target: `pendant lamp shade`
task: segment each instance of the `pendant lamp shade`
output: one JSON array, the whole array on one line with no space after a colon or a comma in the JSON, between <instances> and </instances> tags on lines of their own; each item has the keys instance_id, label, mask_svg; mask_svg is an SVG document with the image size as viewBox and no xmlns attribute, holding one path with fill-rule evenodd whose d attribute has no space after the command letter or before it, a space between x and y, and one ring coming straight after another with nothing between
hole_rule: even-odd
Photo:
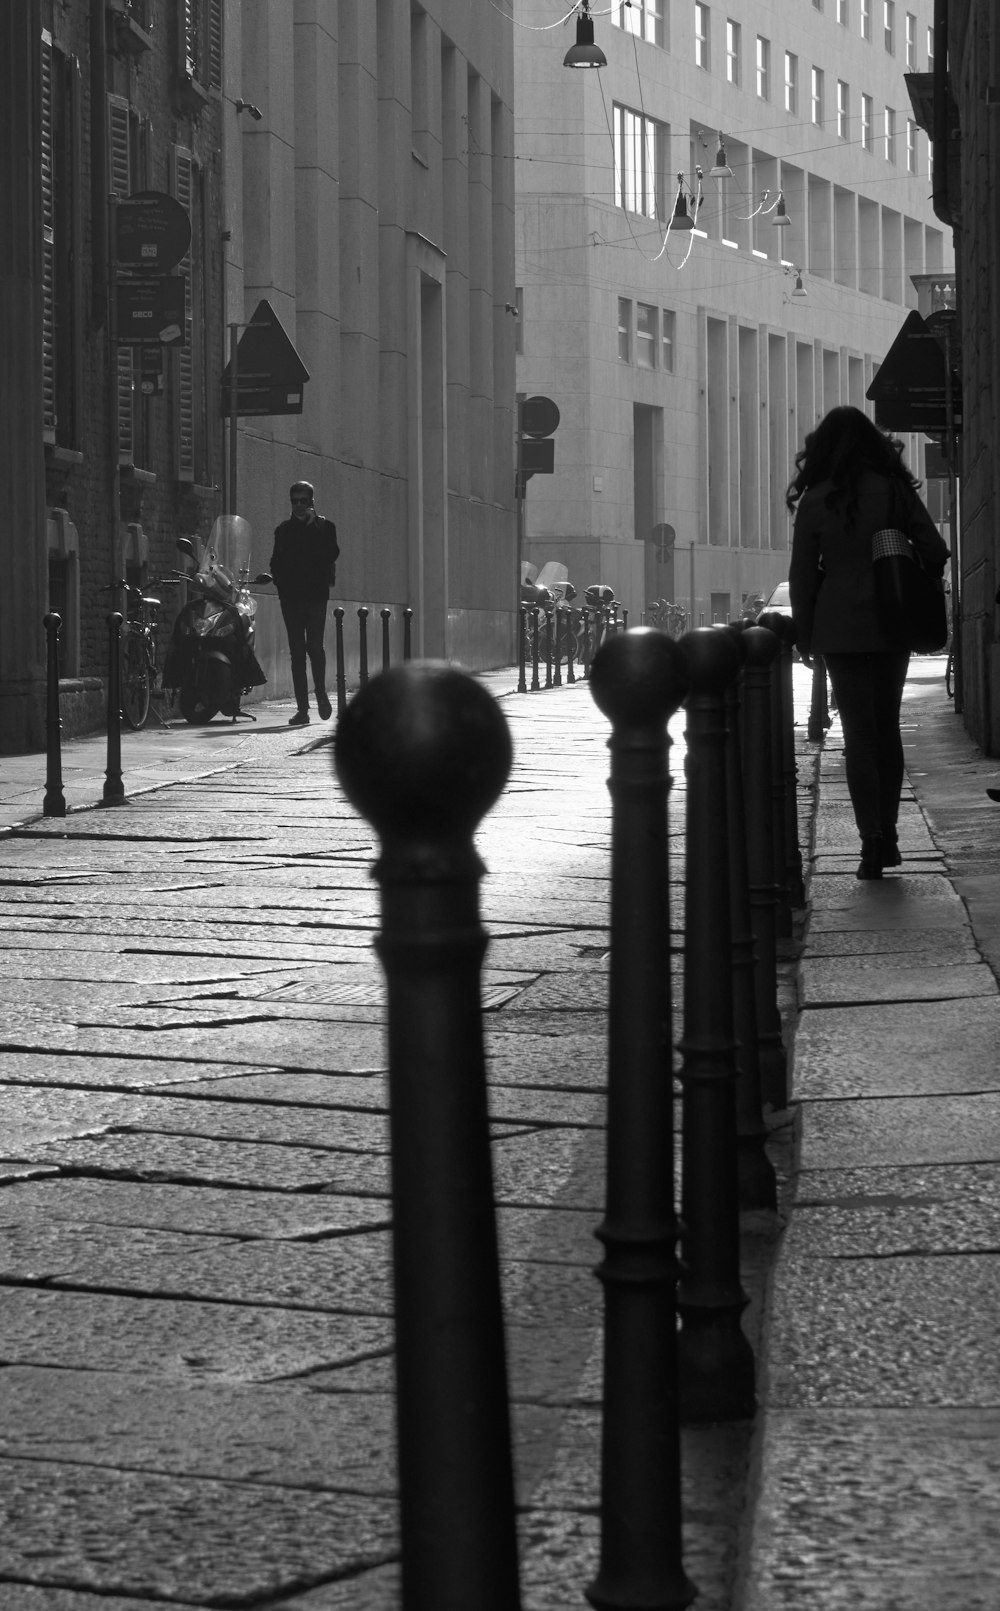
<instances>
[{"instance_id":1,"label":"pendant lamp shade","mask_svg":"<svg viewBox=\"0 0 1000 1611\"><path fill-rule=\"evenodd\" d=\"M595 45L593 20L588 11L584 11L577 17L576 30L576 43L567 51L563 63L564 67L580 69L595 69L607 66L607 60L603 51Z\"/></svg>"}]
</instances>

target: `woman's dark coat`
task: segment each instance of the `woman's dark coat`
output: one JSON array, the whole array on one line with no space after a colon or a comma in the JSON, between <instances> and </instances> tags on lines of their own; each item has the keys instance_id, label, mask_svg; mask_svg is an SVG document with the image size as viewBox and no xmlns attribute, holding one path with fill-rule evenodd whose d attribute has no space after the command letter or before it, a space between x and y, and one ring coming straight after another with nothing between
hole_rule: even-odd
<instances>
[{"instance_id":1,"label":"woman's dark coat","mask_svg":"<svg viewBox=\"0 0 1000 1611\"><path fill-rule=\"evenodd\" d=\"M799 651L807 657L812 654L889 652L893 647L880 628L876 612L872 558L872 533L884 527L902 524L931 576L941 577L949 551L917 492L899 477L888 478L874 470L864 470L859 480L857 505L852 524L825 502L833 487L829 480L815 484L801 496L795 517L789 575L791 604Z\"/></svg>"}]
</instances>

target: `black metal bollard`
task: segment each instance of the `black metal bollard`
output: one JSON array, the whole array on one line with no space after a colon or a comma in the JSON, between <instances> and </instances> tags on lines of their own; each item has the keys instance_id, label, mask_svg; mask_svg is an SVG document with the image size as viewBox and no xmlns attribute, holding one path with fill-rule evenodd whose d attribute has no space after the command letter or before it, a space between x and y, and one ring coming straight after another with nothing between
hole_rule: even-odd
<instances>
[{"instance_id":1,"label":"black metal bollard","mask_svg":"<svg viewBox=\"0 0 1000 1611\"><path fill-rule=\"evenodd\" d=\"M537 607L532 606L530 610L531 633L532 673L530 691L539 691L541 686L539 675L540 647L540 613Z\"/></svg>"},{"instance_id":2,"label":"black metal bollard","mask_svg":"<svg viewBox=\"0 0 1000 1611\"><path fill-rule=\"evenodd\" d=\"M811 697L807 731L808 739L812 742L823 742L830 723L830 718L827 687L827 676L825 659L817 654L813 659Z\"/></svg>"},{"instance_id":3,"label":"black metal bollard","mask_svg":"<svg viewBox=\"0 0 1000 1611\"><path fill-rule=\"evenodd\" d=\"M733 1018L737 1061L736 1114L739 1198L740 1208L774 1210L777 1205L775 1170L765 1150L767 1128L763 1120L755 986L755 949L751 917L746 836L745 796L740 741L741 677L736 677L726 686L726 795L729 856ZM741 626L733 625L715 629L729 632L740 646L741 659L745 660L746 650Z\"/></svg>"},{"instance_id":4,"label":"black metal bollard","mask_svg":"<svg viewBox=\"0 0 1000 1611\"><path fill-rule=\"evenodd\" d=\"M673 1179L672 1042L667 801L670 788L668 719L678 709L687 684L684 654L669 640L648 628L609 642L594 659L590 686L597 705L612 721L610 789L613 807L606 1213L596 1233L606 1249L597 1273L604 1286L605 1332L601 1484L601 1554L598 1576L586 1592L591 1605L629 1611L685 1607L697 1592L683 1571L676 1323L677 1234Z\"/></svg>"},{"instance_id":5,"label":"black metal bollard","mask_svg":"<svg viewBox=\"0 0 1000 1611\"><path fill-rule=\"evenodd\" d=\"M349 798L380 834L381 854L374 871L381 890L382 927L377 947L387 979L399 1479L403 1605L407 1611L515 1611L520 1606L507 1386L488 1122L480 985L486 938L479 916L480 863L473 841L474 828L502 791L511 763L511 738L498 705L472 678L450 667L417 662L375 679L352 700L335 733L336 772Z\"/></svg>"},{"instance_id":6,"label":"black metal bollard","mask_svg":"<svg viewBox=\"0 0 1000 1611\"><path fill-rule=\"evenodd\" d=\"M628 610L623 608L622 611L622 631L628 631L628 618L629 614Z\"/></svg>"},{"instance_id":7,"label":"black metal bollard","mask_svg":"<svg viewBox=\"0 0 1000 1611\"><path fill-rule=\"evenodd\" d=\"M562 657L562 646L565 629L565 607L559 604L555 604L552 614L552 636L554 657L553 686L562 687L561 661Z\"/></svg>"},{"instance_id":8,"label":"black metal bollard","mask_svg":"<svg viewBox=\"0 0 1000 1611\"><path fill-rule=\"evenodd\" d=\"M46 747L47 763L45 792L43 800L43 816L64 817L66 813L66 803L63 788L61 765L61 724L59 698L58 638L62 619L57 613L50 612L42 619L47 639L46 727Z\"/></svg>"},{"instance_id":9,"label":"black metal bollard","mask_svg":"<svg viewBox=\"0 0 1000 1611\"><path fill-rule=\"evenodd\" d=\"M683 1088L682 1171L683 1271L677 1295L680 1314L679 1363L682 1414L688 1422L737 1420L752 1415L755 1403L753 1352L740 1324L747 1299L740 1282L740 1245L736 1105L737 1062L734 1035L726 765L726 689L739 673L744 652L732 635L707 627L686 633L679 643L690 667L691 689L687 697L687 760L684 993L681 1083Z\"/></svg>"},{"instance_id":10,"label":"black metal bollard","mask_svg":"<svg viewBox=\"0 0 1000 1611\"><path fill-rule=\"evenodd\" d=\"M405 663L412 659L411 637L411 628L413 612L411 607L406 607L403 612L404 632L403 658Z\"/></svg>"},{"instance_id":11,"label":"black metal bollard","mask_svg":"<svg viewBox=\"0 0 1000 1611\"><path fill-rule=\"evenodd\" d=\"M343 626L345 614L343 606L337 606L334 611L335 627L336 677L337 708L338 718L346 707L346 684L344 638Z\"/></svg>"},{"instance_id":12,"label":"black metal bollard","mask_svg":"<svg viewBox=\"0 0 1000 1611\"><path fill-rule=\"evenodd\" d=\"M391 610L385 607L380 610L382 625L382 668L384 672L390 668L390 645L389 624L392 617Z\"/></svg>"},{"instance_id":13,"label":"black metal bollard","mask_svg":"<svg viewBox=\"0 0 1000 1611\"><path fill-rule=\"evenodd\" d=\"M369 612L366 606L360 606L357 612L359 623L359 683L362 688L369 682L367 635L367 623Z\"/></svg>"},{"instance_id":14,"label":"black metal bollard","mask_svg":"<svg viewBox=\"0 0 1000 1611\"><path fill-rule=\"evenodd\" d=\"M781 646L778 662L780 733L780 755L783 786L782 793L784 812L784 853L783 879L789 905L794 909L802 909L806 903L801 847L799 837L797 787L797 767L795 751L794 672L794 648L798 637L792 618L779 612L766 612L777 616L778 626L763 618L761 624L775 631Z\"/></svg>"},{"instance_id":15,"label":"black metal bollard","mask_svg":"<svg viewBox=\"0 0 1000 1611\"><path fill-rule=\"evenodd\" d=\"M565 616L566 648L566 680L568 684L575 684L576 678L574 663L575 637L575 630L574 613L571 609L567 609Z\"/></svg>"},{"instance_id":16,"label":"black metal bollard","mask_svg":"<svg viewBox=\"0 0 1000 1611\"><path fill-rule=\"evenodd\" d=\"M545 651L546 667L545 688L550 689L553 685L553 649L554 615L551 607L546 607L544 611L545 631Z\"/></svg>"},{"instance_id":17,"label":"black metal bollard","mask_svg":"<svg viewBox=\"0 0 1000 1611\"><path fill-rule=\"evenodd\" d=\"M101 806L118 806L126 803L121 764L120 637L123 617L118 611L108 614L109 646L107 711L107 764Z\"/></svg>"},{"instance_id":18,"label":"black metal bollard","mask_svg":"<svg viewBox=\"0 0 1000 1611\"><path fill-rule=\"evenodd\" d=\"M779 651L778 639L768 629L755 625L743 630L747 653L743 698L742 755L746 808L748 876L755 949L755 981L761 1085L764 1101L779 1110L787 1107L787 1063L777 999L777 932L775 914L778 893L774 860L772 762L771 666Z\"/></svg>"},{"instance_id":19,"label":"black metal bollard","mask_svg":"<svg viewBox=\"0 0 1000 1611\"><path fill-rule=\"evenodd\" d=\"M770 667L771 771L773 804L771 819L774 873L776 890L775 913L776 936L780 939L789 939L793 932L793 918L785 877L787 854L786 836L785 781L783 757L781 665L785 618L780 612L767 612L757 619L759 625L773 632L778 644L778 652Z\"/></svg>"},{"instance_id":20,"label":"black metal bollard","mask_svg":"<svg viewBox=\"0 0 1000 1611\"><path fill-rule=\"evenodd\" d=\"M518 694L527 692L526 668L527 652L528 613L527 606L522 603L519 607L518 618L518 665L519 673L517 689Z\"/></svg>"}]
</instances>

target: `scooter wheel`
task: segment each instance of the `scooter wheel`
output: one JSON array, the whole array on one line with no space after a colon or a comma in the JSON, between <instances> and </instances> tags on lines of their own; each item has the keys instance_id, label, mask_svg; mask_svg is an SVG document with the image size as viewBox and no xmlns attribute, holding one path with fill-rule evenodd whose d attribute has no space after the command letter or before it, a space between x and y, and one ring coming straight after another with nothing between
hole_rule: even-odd
<instances>
[{"instance_id":1,"label":"scooter wheel","mask_svg":"<svg viewBox=\"0 0 1000 1611\"><path fill-rule=\"evenodd\" d=\"M208 723L217 712L219 706L209 704L194 690L190 688L182 688L179 693L179 706L182 715L187 722L194 725L202 725Z\"/></svg>"}]
</instances>

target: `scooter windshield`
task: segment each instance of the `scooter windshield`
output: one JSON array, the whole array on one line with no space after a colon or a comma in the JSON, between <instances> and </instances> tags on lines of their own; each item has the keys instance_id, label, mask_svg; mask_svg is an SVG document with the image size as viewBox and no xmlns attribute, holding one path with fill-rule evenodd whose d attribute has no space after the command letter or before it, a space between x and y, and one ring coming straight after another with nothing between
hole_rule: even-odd
<instances>
[{"instance_id":1,"label":"scooter windshield","mask_svg":"<svg viewBox=\"0 0 1000 1611\"><path fill-rule=\"evenodd\" d=\"M223 515L216 518L207 545L206 559L213 555L216 565L228 572L236 582L245 582L249 576L252 530L249 520L237 515Z\"/></svg>"}]
</instances>

